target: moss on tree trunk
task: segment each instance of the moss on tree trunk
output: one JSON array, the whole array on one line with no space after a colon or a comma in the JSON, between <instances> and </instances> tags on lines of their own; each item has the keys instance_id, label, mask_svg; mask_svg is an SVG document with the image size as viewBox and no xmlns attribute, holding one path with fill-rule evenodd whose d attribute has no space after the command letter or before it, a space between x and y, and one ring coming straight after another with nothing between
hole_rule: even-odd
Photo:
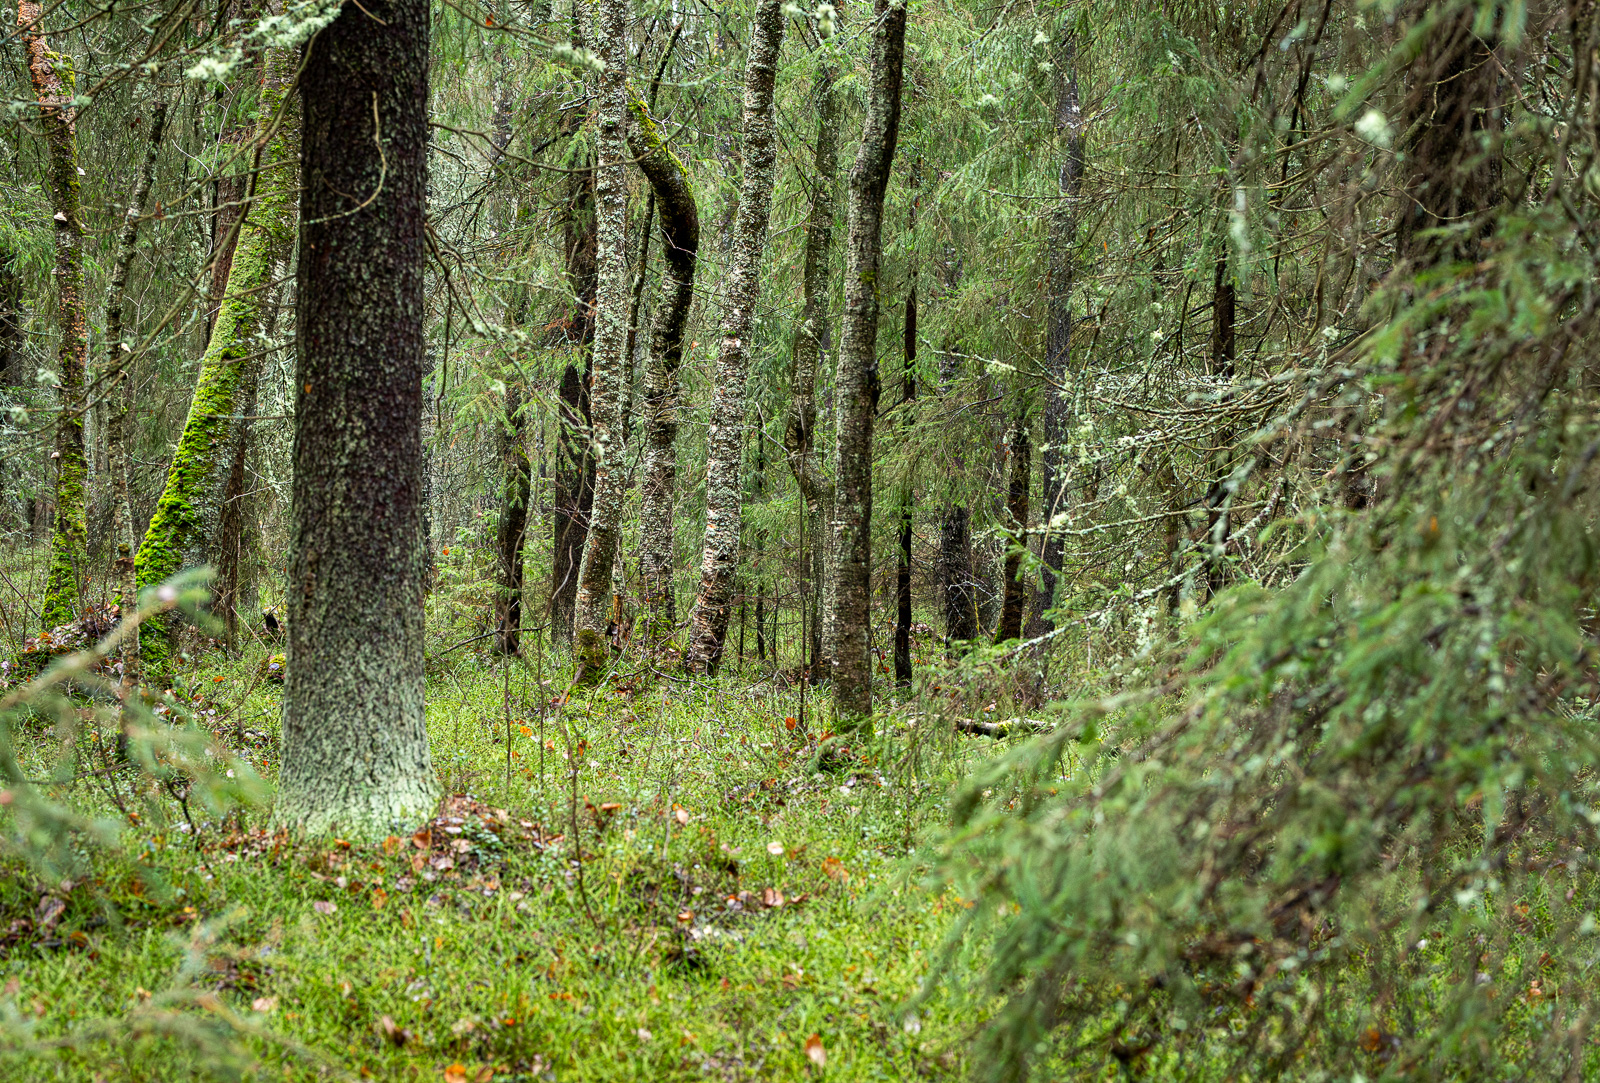
<instances>
[{"instance_id":1,"label":"moss on tree trunk","mask_svg":"<svg viewBox=\"0 0 1600 1083\"><path fill-rule=\"evenodd\" d=\"M423 600L427 574L422 532L422 378L425 367L424 296L429 20L426 0L354 0L312 41L301 78L303 133L293 505L287 588L290 618L277 821L313 832L339 831L347 837L372 838L413 825L431 813L438 789L429 754L423 702Z\"/></svg>"}]
</instances>

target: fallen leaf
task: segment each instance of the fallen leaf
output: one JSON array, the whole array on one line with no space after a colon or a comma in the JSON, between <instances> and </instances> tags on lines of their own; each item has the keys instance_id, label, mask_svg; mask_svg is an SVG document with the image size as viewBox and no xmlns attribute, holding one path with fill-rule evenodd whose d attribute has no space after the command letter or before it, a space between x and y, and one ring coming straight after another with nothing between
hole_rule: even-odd
<instances>
[{"instance_id":1,"label":"fallen leaf","mask_svg":"<svg viewBox=\"0 0 1600 1083\"><path fill-rule=\"evenodd\" d=\"M825 1067L827 1057L825 1049L819 1035L813 1034L804 1041L804 1053L818 1069Z\"/></svg>"},{"instance_id":2,"label":"fallen leaf","mask_svg":"<svg viewBox=\"0 0 1600 1083\"><path fill-rule=\"evenodd\" d=\"M766 848L768 853L774 856L782 856L785 851L781 842L775 841L771 841Z\"/></svg>"},{"instance_id":3,"label":"fallen leaf","mask_svg":"<svg viewBox=\"0 0 1600 1083\"><path fill-rule=\"evenodd\" d=\"M679 808L674 814L675 818L680 825L685 825L689 822L690 814L687 809Z\"/></svg>"},{"instance_id":4,"label":"fallen leaf","mask_svg":"<svg viewBox=\"0 0 1600 1083\"><path fill-rule=\"evenodd\" d=\"M647 1042L651 1041L653 1037L652 1032L645 1028L641 1027L636 1030L637 1037L643 1042Z\"/></svg>"},{"instance_id":5,"label":"fallen leaf","mask_svg":"<svg viewBox=\"0 0 1600 1083\"><path fill-rule=\"evenodd\" d=\"M36 921L39 926L46 929L52 928L59 920L66 908L66 901L56 896L45 896L39 901L36 912Z\"/></svg>"},{"instance_id":6,"label":"fallen leaf","mask_svg":"<svg viewBox=\"0 0 1600 1083\"><path fill-rule=\"evenodd\" d=\"M382 909L386 903L388 898L387 892L383 888L379 887L374 889L372 896L372 905L374 909Z\"/></svg>"},{"instance_id":7,"label":"fallen leaf","mask_svg":"<svg viewBox=\"0 0 1600 1083\"><path fill-rule=\"evenodd\" d=\"M382 846L382 852L386 855L391 855L398 852L402 844L398 836L390 835L384 839Z\"/></svg>"},{"instance_id":8,"label":"fallen leaf","mask_svg":"<svg viewBox=\"0 0 1600 1083\"><path fill-rule=\"evenodd\" d=\"M431 828L424 827L415 832L412 838L412 843L416 848L424 850L429 849L431 845Z\"/></svg>"},{"instance_id":9,"label":"fallen leaf","mask_svg":"<svg viewBox=\"0 0 1600 1083\"><path fill-rule=\"evenodd\" d=\"M787 730L792 731L796 728L798 724L797 719L793 716L786 716L785 721L785 726Z\"/></svg>"},{"instance_id":10,"label":"fallen leaf","mask_svg":"<svg viewBox=\"0 0 1600 1083\"><path fill-rule=\"evenodd\" d=\"M334 902L327 900L318 900L313 903L313 908L317 912L324 915L333 915L337 910L337 906Z\"/></svg>"},{"instance_id":11,"label":"fallen leaf","mask_svg":"<svg viewBox=\"0 0 1600 1083\"><path fill-rule=\"evenodd\" d=\"M275 996L256 998L252 1003L252 1010L263 1013L269 1013L275 1010L279 1002L279 998Z\"/></svg>"},{"instance_id":12,"label":"fallen leaf","mask_svg":"<svg viewBox=\"0 0 1600 1083\"><path fill-rule=\"evenodd\" d=\"M466 1083L467 1078L466 1074L467 1068L459 1062L446 1066L443 1072L444 1083Z\"/></svg>"},{"instance_id":13,"label":"fallen leaf","mask_svg":"<svg viewBox=\"0 0 1600 1083\"><path fill-rule=\"evenodd\" d=\"M782 892L769 886L763 890L763 901L764 905L770 908L774 908L783 906L785 901Z\"/></svg>"}]
</instances>

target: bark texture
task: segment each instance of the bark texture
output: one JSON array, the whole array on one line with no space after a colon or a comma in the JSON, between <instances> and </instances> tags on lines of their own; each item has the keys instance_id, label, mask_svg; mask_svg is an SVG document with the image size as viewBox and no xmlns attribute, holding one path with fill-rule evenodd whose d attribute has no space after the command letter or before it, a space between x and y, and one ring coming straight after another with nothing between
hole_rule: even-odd
<instances>
[{"instance_id":1,"label":"bark texture","mask_svg":"<svg viewBox=\"0 0 1600 1083\"><path fill-rule=\"evenodd\" d=\"M790 374L791 397L784 438L789 464L802 498L808 537L804 540L808 551L802 555L799 586L809 654L807 665L814 678L824 670L823 639L820 618L821 584L825 579L833 493L832 481L824 472L816 446L817 409L816 388L822 359L829 344L828 285L837 194L840 97L834 68L825 62L818 70L815 92L817 127L813 161L812 196L806 220L806 241L802 279L803 301L800 322L794 333Z\"/></svg>"},{"instance_id":2,"label":"bark texture","mask_svg":"<svg viewBox=\"0 0 1600 1083\"><path fill-rule=\"evenodd\" d=\"M1056 603L1056 590L1064 565L1065 535L1051 528L1067 510L1069 470L1065 455L1072 424L1072 401L1076 384L1072 358L1073 320L1070 301L1074 283L1073 259L1084 165L1084 130L1076 73L1076 51L1074 41L1062 31L1055 68L1056 87L1055 131L1064 151L1058 174L1058 199L1051 216L1048 244L1046 378L1041 455L1044 489L1043 520L1046 526L1042 544L1040 577L1029 626L1030 636L1036 636L1054 628L1048 614Z\"/></svg>"},{"instance_id":3,"label":"bark texture","mask_svg":"<svg viewBox=\"0 0 1600 1083\"><path fill-rule=\"evenodd\" d=\"M873 429L878 393L876 354L883 205L898 137L907 8L904 0L875 0L871 68L862 141L848 178L845 302L836 384L838 407L836 438L837 477L833 526L834 565L827 604L834 614L837 646L832 662L836 723L841 724L871 716L871 675L869 648Z\"/></svg>"},{"instance_id":4,"label":"bark texture","mask_svg":"<svg viewBox=\"0 0 1600 1083\"><path fill-rule=\"evenodd\" d=\"M969 510L965 503L951 501L943 508L940 543L940 579L943 597L947 644L952 649L976 639L979 633L977 584L974 576ZM946 394L958 371L959 351L947 343L943 349L940 366L941 393ZM959 477L964 473L965 464L958 452L951 465L951 475Z\"/></svg>"},{"instance_id":5,"label":"bark texture","mask_svg":"<svg viewBox=\"0 0 1600 1083\"><path fill-rule=\"evenodd\" d=\"M908 688L912 682L911 628L912 614L911 571L913 536L913 496L911 484L908 480L901 495L899 544L897 550L896 599L896 615L894 647L895 684ZM904 372L902 398L907 407L916 397L915 364L916 360L917 312L916 284L914 278L904 305ZM915 217L913 208L912 229L913 236Z\"/></svg>"},{"instance_id":6,"label":"bark texture","mask_svg":"<svg viewBox=\"0 0 1600 1083\"><path fill-rule=\"evenodd\" d=\"M523 547L525 542L531 489L531 469L525 442L524 393L520 381L515 377L507 382L500 436L500 452L503 486L500 516L497 529L499 587L496 597L496 650L507 655L519 655L524 577Z\"/></svg>"},{"instance_id":7,"label":"bark texture","mask_svg":"<svg viewBox=\"0 0 1600 1083\"><path fill-rule=\"evenodd\" d=\"M1026 409L1019 409L1009 443L1011 466L1007 503L1010 537L1004 564L1002 605L994 640L999 643L1020 638L1026 598L1022 569L1022 555L1027 543L1028 506L1031 483L1031 444Z\"/></svg>"},{"instance_id":8,"label":"bark texture","mask_svg":"<svg viewBox=\"0 0 1600 1083\"><path fill-rule=\"evenodd\" d=\"M590 451L594 464L594 498L578 576L574 623L574 655L581 680L597 680L607 661L607 629L611 612L613 567L626 476L623 462L626 434L622 415L628 331L628 259L626 237L627 9L626 0L604 0L598 10L597 37L605 67L599 77L596 167L597 295L591 392Z\"/></svg>"},{"instance_id":9,"label":"bark texture","mask_svg":"<svg viewBox=\"0 0 1600 1083\"><path fill-rule=\"evenodd\" d=\"M140 589L164 581L184 569L228 563L237 568L237 539L233 552L226 551L225 512L236 473L241 481L249 415L253 412L264 352L263 332L270 318L272 288L279 264L288 256L293 239L297 180L293 172L298 150L298 113L287 98L298 60L290 49L270 49L265 57L258 126L253 136L253 173L239 221L226 289L215 318L184 427L162 493L135 558L135 575ZM140 630L145 664L163 668L174 647L175 620L153 620ZM370 130L372 109L369 103L363 111Z\"/></svg>"},{"instance_id":10,"label":"bark texture","mask_svg":"<svg viewBox=\"0 0 1600 1083\"><path fill-rule=\"evenodd\" d=\"M721 340L707 441L706 524L700 567L701 574L684 661L691 673L713 671L721 658L736 587L742 520L743 493L741 475L745 421L745 390L762 258L765 252L776 169L776 128L773 108L777 61L786 23L780 0L760 0L755 10L747 58L743 106L742 149L744 167L722 304Z\"/></svg>"},{"instance_id":11,"label":"bark texture","mask_svg":"<svg viewBox=\"0 0 1600 1083\"><path fill-rule=\"evenodd\" d=\"M673 576L675 537L673 514L676 484L676 447L683 338L692 303L700 235L698 208L685 166L664 142L645 101L636 94L631 96L630 150L654 191L663 243L663 279L644 379L643 476L641 495L640 573L643 586L646 643L659 643L670 635L676 622Z\"/></svg>"},{"instance_id":12,"label":"bark texture","mask_svg":"<svg viewBox=\"0 0 1600 1083\"><path fill-rule=\"evenodd\" d=\"M52 456L56 463L55 508L45 595L40 606L45 629L73 621L79 605L86 554L86 464L83 413L88 348L83 265L83 230L77 148L74 74L68 57L50 50L38 23L42 8L36 0L20 0L18 23L46 147L46 181L53 210L60 405Z\"/></svg>"},{"instance_id":13,"label":"bark texture","mask_svg":"<svg viewBox=\"0 0 1600 1083\"><path fill-rule=\"evenodd\" d=\"M317 833L337 829L348 838L370 839L410 827L432 813L438 787L429 756L423 697L423 598L427 583L421 506L425 232L428 131L429 8L425 0L351 0L311 44L301 79L303 117L302 196L297 292L299 307L292 529L287 580L290 619L277 821Z\"/></svg>"}]
</instances>

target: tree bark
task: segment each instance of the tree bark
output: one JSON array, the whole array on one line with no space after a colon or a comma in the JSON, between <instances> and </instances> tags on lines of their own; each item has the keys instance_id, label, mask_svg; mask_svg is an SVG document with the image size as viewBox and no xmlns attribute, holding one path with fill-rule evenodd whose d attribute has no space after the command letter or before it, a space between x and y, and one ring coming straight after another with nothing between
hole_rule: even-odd
<instances>
[{"instance_id":1,"label":"tree bark","mask_svg":"<svg viewBox=\"0 0 1600 1083\"><path fill-rule=\"evenodd\" d=\"M1029 495L1031 484L1031 446L1026 409L1020 406L1010 440L1011 473L1008 492L1007 507L1011 536L1004 563L1003 601L995 635L996 644L1017 639L1021 637L1026 593L1021 567L1023 551L1026 547Z\"/></svg>"},{"instance_id":2,"label":"tree bark","mask_svg":"<svg viewBox=\"0 0 1600 1083\"><path fill-rule=\"evenodd\" d=\"M808 532L802 557L799 588L808 638L808 669L813 679L824 670L822 629L819 617L831 519L833 484L823 470L816 448L815 433L817 422L816 387L823 355L829 344L828 293L837 188L840 97L834 68L825 58L817 73L815 90L817 129L813 161L812 198L806 221L806 240L802 278L803 303L800 321L793 338L790 378L791 397L784 437L788 460L803 502Z\"/></svg>"},{"instance_id":3,"label":"tree bark","mask_svg":"<svg viewBox=\"0 0 1600 1083\"><path fill-rule=\"evenodd\" d=\"M259 118L253 138L253 172L241 212L226 291L214 321L186 421L158 504L134 559L138 587L156 585L188 567L237 565L238 552L225 552L224 516L236 470L242 475L243 453L263 359L262 332L270 318L272 289L280 262L289 254L294 236L298 126L293 101L286 99L298 61L291 49L273 48L265 56ZM176 620L151 620L140 630L144 663L160 671L173 651ZM219 578L229 582L237 577L224 571Z\"/></svg>"},{"instance_id":4,"label":"tree bark","mask_svg":"<svg viewBox=\"0 0 1600 1083\"><path fill-rule=\"evenodd\" d=\"M1212 458L1212 479L1206 495L1207 523L1203 544L1206 573L1205 599L1209 600L1221 590L1225 580L1225 550L1230 527L1232 433L1226 428L1214 439L1217 449ZM1235 284L1229 272L1227 255L1223 254L1215 261L1213 291L1210 375L1220 381L1231 382L1234 376L1236 296Z\"/></svg>"},{"instance_id":5,"label":"tree bark","mask_svg":"<svg viewBox=\"0 0 1600 1083\"><path fill-rule=\"evenodd\" d=\"M86 464L83 417L88 346L83 265L83 228L75 119L75 80L69 57L51 51L38 24L42 9L37 0L20 0L18 22L46 145L46 179L53 208L60 404L52 456L56 464L55 510L45 595L40 606L45 629L73 621L81 601L81 577L86 559Z\"/></svg>"},{"instance_id":6,"label":"tree bark","mask_svg":"<svg viewBox=\"0 0 1600 1083\"><path fill-rule=\"evenodd\" d=\"M519 655L524 575L523 547L525 542L531 486L531 469L526 449L523 387L517 377L507 380L504 409L500 431L500 455L502 467L503 489L497 539L499 581L496 599L496 650L505 655Z\"/></svg>"},{"instance_id":7,"label":"tree bark","mask_svg":"<svg viewBox=\"0 0 1600 1083\"><path fill-rule=\"evenodd\" d=\"M1075 246L1084 161L1084 130L1077 83L1075 42L1062 28L1055 67L1056 91L1055 130L1064 150L1057 181L1058 199L1051 216L1048 243L1046 378L1041 457L1044 487L1044 525L1039 583L1029 623L1030 638L1054 628L1048 615L1057 602L1056 589L1064 566L1065 536L1053 527L1066 510L1069 470L1065 455L1072 425L1072 400L1076 381L1072 366L1072 331L1071 295L1074 283L1073 250Z\"/></svg>"},{"instance_id":8,"label":"tree bark","mask_svg":"<svg viewBox=\"0 0 1600 1083\"><path fill-rule=\"evenodd\" d=\"M645 101L636 94L630 99L634 122L630 132L630 150L654 191L663 243L663 280L644 380L644 445L641 497L640 567L645 615L644 642L655 645L670 635L676 623L673 577L675 546L674 511L679 393L679 377L684 333L691 307L700 238L698 208L686 168L664 142Z\"/></svg>"},{"instance_id":9,"label":"tree bark","mask_svg":"<svg viewBox=\"0 0 1600 1083\"><path fill-rule=\"evenodd\" d=\"M941 525L940 556L940 575L943 592L947 646L954 654L957 644L964 644L976 639L979 635L977 582L974 575L969 510L966 504L952 501L944 507ZM941 393L946 394L958 371L959 355L955 347L945 344L940 367ZM950 464L953 475L960 476L966 466L958 454Z\"/></svg>"},{"instance_id":10,"label":"tree bark","mask_svg":"<svg viewBox=\"0 0 1600 1083\"><path fill-rule=\"evenodd\" d=\"M338 829L348 838L370 839L409 828L432 812L437 793L423 711L423 598L426 586L421 499L422 376L426 365L424 282L428 144L429 9L425 0L351 0L310 45L300 82L304 109L292 529L287 580L290 615L277 821L317 833Z\"/></svg>"},{"instance_id":11,"label":"tree bark","mask_svg":"<svg viewBox=\"0 0 1600 1083\"><path fill-rule=\"evenodd\" d=\"M745 389L762 259L766 245L776 167L776 128L773 108L777 62L786 23L780 0L760 0L755 12L748 52L743 105L742 149L744 169L724 291L720 347L707 441L706 520L698 593L692 614L684 665L692 672L713 672L722 655L738 570L743 502L741 474L745 417Z\"/></svg>"},{"instance_id":12,"label":"tree bark","mask_svg":"<svg viewBox=\"0 0 1600 1083\"><path fill-rule=\"evenodd\" d=\"M574 623L574 655L580 681L597 680L606 663L613 563L622 507L625 437L621 415L628 322L628 261L626 237L627 8L626 0L604 0L598 10L597 37L605 67L599 77L596 165L597 296L591 392L590 451L594 464L594 498L578 576Z\"/></svg>"},{"instance_id":13,"label":"tree bark","mask_svg":"<svg viewBox=\"0 0 1600 1083\"><path fill-rule=\"evenodd\" d=\"M912 607L911 582L911 566L913 535L912 489L909 480L901 496L899 543L897 554L896 596L897 606L894 647L895 684L908 688L912 682L911 639ZM916 396L915 363L916 359L917 311L916 284L914 278L905 302L904 329L904 368L902 400L907 409ZM914 207L912 231L914 237Z\"/></svg>"},{"instance_id":14,"label":"tree bark","mask_svg":"<svg viewBox=\"0 0 1600 1083\"><path fill-rule=\"evenodd\" d=\"M870 81L862 140L848 179L845 306L836 384L839 407L836 434L837 477L833 527L834 567L827 605L835 613L837 646L832 662L836 725L871 717L871 674L869 646L873 429L878 395L876 340L879 304L878 285L883 205L898 135L907 7L904 0L875 0Z\"/></svg>"}]
</instances>

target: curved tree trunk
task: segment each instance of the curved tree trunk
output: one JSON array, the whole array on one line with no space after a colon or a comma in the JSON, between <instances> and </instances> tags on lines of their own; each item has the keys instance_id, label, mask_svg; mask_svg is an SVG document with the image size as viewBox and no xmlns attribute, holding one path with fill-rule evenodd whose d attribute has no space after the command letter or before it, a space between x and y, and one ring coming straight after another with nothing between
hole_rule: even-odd
<instances>
[{"instance_id":1,"label":"curved tree trunk","mask_svg":"<svg viewBox=\"0 0 1600 1083\"><path fill-rule=\"evenodd\" d=\"M1046 381L1041 456L1043 479L1043 521L1047 529L1042 542L1040 578L1029 622L1029 636L1041 635L1053 627L1048 615L1056 603L1056 588L1064 566L1065 536L1051 528L1066 509L1069 470L1065 455L1071 427L1073 384L1071 369L1072 330L1071 297L1074 282L1073 251L1077 230L1077 212L1084 166L1084 134L1076 75L1076 46L1063 28L1056 64L1056 135L1065 145L1058 178L1058 199L1051 216L1048 243L1049 275L1047 289Z\"/></svg>"},{"instance_id":2,"label":"curved tree trunk","mask_svg":"<svg viewBox=\"0 0 1600 1083\"><path fill-rule=\"evenodd\" d=\"M803 300L801 320L794 334L790 375L791 397L784 438L790 467L803 500L808 534L805 542L808 552L802 556L800 591L804 620L809 636L807 665L813 680L825 670L824 639L819 618L832 512L833 484L821 467L815 444L817 419L816 390L821 360L829 341L828 286L837 191L840 96L834 68L824 61L818 72L815 91L817 128L813 162L812 199L806 222L806 241L802 280Z\"/></svg>"},{"instance_id":3,"label":"curved tree trunk","mask_svg":"<svg viewBox=\"0 0 1600 1083\"><path fill-rule=\"evenodd\" d=\"M46 629L74 620L79 604L86 553L86 465L83 417L88 342L83 281L83 228L75 119L75 81L68 57L51 51L38 25L42 9L37 0L20 0L17 17L46 144L46 175L54 220L56 304L59 339L60 413L56 427L53 457L56 465L55 508L47 582L40 612Z\"/></svg>"},{"instance_id":4,"label":"curved tree trunk","mask_svg":"<svg viewBox=\"0 0 1600 1083\"><path fill-rule=\"evenodd\" d=\"M293 240L296 197L297 116L292 102L284 99L294 79L297 58L291 50L275 47L265 56L251 187L239 221L225 296L217 312L184 427L160 498L134 561L139 588L156 584L187 568L219 564L238 555L222 551L224 513L235 468L242 465L242 454L262 363L261 333L270 317L272 287L278 265L288 255ZM157 620L142 629L142 650L146 664L161 668L174 648L174 621Z\"/></svg>"},{"instance_id":5,"label":"curved tree trunk","mask_svg":"<svg viewBox=\"0 0 1600 1083\"><path fill-rule=\"evenodd\" d=\"M287 583L290 617L277 820L317 834L337 828L348 838L369 839L410 827L433 811L437 786L429 755L423 698L423 598L426 587L421 498L422 377L426 364L424 281L428 121L429 7L425 0L352 0L311 43L301 81L304 128L300 238L292 530Z\"/></svg>"},{"instance_id":6,"label":"curved tree trunk","mask_svg":"<svg viewBox=\"0 0 1600 1083\"><path fill-rule=\"evenodd\" d=\"M706 524L701 561L701 579L691 620L684 665L692 672L712 672L721 658L734 595L740 548L743 494L740 479L745 421L745 388L762 258L765 250L775 177L776 131L773 106L777 60L783 39L785 17L779 0L760 0L754 15L747 60L743 107L742 148L744 166L723 301L721 340L707 441Z\"/></svg>"},{"instance_id":7,"label":"curved tree trunk","mask_svg":"<svg viewBox=\"0 0 1600 1083\"><path fill-rule=\"evenodd\" d=\"M628 258L626 248L626 222L627 12L627 0L605 0L598 10L597 36L605 67L599 78L596 178L597 288L591 394L590 449L594 464L594 500L578 575L574 625L574 654L581 680L596 680L606 664L614 554L622 507L625 439L621 415L628 322Z\"/></svg>"},{"instance_id":8,"label":"curved tree trunk","mask_svg":"<svg viewBox=\"0 0 1600 1083\"><path fill-rule=\"evenodd\" d=\"M674 540L673 506L675 497L679 380L683 336L692 303L699 242L698 208L685 166L666 146L644 100L634 93L629 104L635 121L630 132L630 148L655 195L663 241L664 274L644 382L644 456L641 501L640 569L646 614L645 642L655 644L669 636L676 622L673 582Z\"/></svg>"},{"instance_id":9,"label":"curved tree trunk","mask_svg":"<svg viewBox=\"0 0 1600 1083\"><path fill-rule=\"evenodd\" d=\"M877 399L876 337L879 307L878 285L883 205L898 137L907 5L901 0L875 0L871 72L862 142L849 175L844 316L836 384L839 407L836 440L837 477L833 529L834 568L827 604L835 613L837 645L832 662L836 721L841 724L871 716L871 670L868 633L870 594L873 431Z\"/></svg>"}]
</instances>

